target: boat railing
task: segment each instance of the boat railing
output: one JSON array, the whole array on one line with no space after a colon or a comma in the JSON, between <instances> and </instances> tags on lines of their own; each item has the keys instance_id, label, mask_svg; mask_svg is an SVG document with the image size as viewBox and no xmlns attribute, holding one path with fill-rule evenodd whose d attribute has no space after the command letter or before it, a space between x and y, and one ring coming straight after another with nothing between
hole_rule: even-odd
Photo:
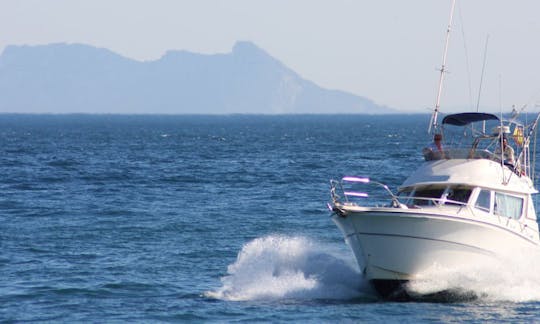
<instances>
[{"instance_id":1,"label":"boat railing","mask_svg":"<svg viewBox=\"0 0 540 324\"><path fill-rule=\"evenodd\" d=\"M455 148L444 149L442 152L423 151L425 161L449 160L456 159L485 159L493 161L497 163L501 163L501 154L494 153L487 149L477 149ZM524 175L528 175L527 169L522 162L524 160L523 153L514 158L516 163L512 164L505 161L502 164L506 166L515 173L520 176Z\"/></svg>"},{"instance_id":2,"label":"boat railing","mask_svg":"<svg viewBox=\"0 0 540 324\"><path fill-rule=\"evenodd\" d=\"M409 208L420 208L428 206L459 206L463 207L468 205L468 203L460 201L454 200L448 198L443 196L444 197L439 197L435 198L431 197L410 197L406 199L402 199L403 203Z\"/></svg>"},{"instance_id":3,"label":"boat railing","mask_svg":"<svg viewBox=\"0 0 540 324\"><path fill-rule=\"evenodd\" d=\"M398 199L385 184L372 180L366 177L355 177L347 176L339 180L330 180L331 188L331 197L334 204L355 205L369 207L399 207L401 204Z\"/></svg>"},{"instance_id":4,"label":"boat railing","mask_svg":"<svg viewBox=\"0 0 540 324\"><path fill-rule=\"evenodd\" d=\"M454 199L446 193L441 196L434 197L410 195L402 196L397 196L393 194L387 185L370 179L365 177L352 177L348 176L338 180L330 180L331 188L331 197L334 205L339 204L343 205L367 207L390 207L406 209L411 208L423 208L433 206L449 206L464 207L468 205L468 201L462 201Z\"/></svg>"},{"instance_id":5,"label":"boat railing","mask_svg":"<svg viewBox=\"0 0 540 324\"><path fill-rule=\"evenodd\" d=\"M500 155L495 154L487 149L480 149L458 148L448 148L440 152L435 152L427 150L423 152L425 161L429 161L451 159L487 159L495 161L500 163Z\"/></svg>"}]
</instances>

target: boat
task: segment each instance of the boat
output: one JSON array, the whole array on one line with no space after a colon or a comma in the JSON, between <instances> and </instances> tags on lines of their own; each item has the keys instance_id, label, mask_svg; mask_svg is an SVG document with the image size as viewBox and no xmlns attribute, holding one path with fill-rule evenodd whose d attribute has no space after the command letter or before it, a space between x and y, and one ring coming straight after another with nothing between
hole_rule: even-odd
<instances>
[{"instance_id":1,"label":"boat","mask_svg":"<svg viewBox=\"0 0 540 324\"><path fill-rule=\"evenodd\" d=\"M447 42L445 48L437 101L429 126L428 135L444 139L437 146L418 148L424 159L415 171L394 192L386 185L364 176L345 176L338 180L331 180L331 201L328 205L334 220L354 254L363 275L383 298L398 300L422 297L409 289L409 281L425 279L434 269L455 271L512 256L517 251L540 250L540 237L533 197L538 192L534 185L534 157L529 150L536 147L536 130L540 114L528 124L520 121L522 114L516 111L511 115L496 115L491 113L467 112L446 115L439 121L440 90L445 69ZM453 291L437 291L431 296L446 296ZM514 147L511 157L507 146Z\"/></svg>"}]
</instances>

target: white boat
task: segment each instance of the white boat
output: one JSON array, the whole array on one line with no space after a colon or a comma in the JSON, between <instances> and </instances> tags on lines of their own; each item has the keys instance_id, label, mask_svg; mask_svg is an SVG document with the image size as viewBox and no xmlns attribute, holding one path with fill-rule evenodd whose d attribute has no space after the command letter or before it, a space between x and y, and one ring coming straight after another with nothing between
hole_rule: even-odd
<instances>
[{"instance_id":1,"label":"white boat","mask_svg":"<svg viewBox=\"0 0 540 324\"><path fill-rule=\"evenodd\" d=\"M347 176L339 180L331 180L331 203L332 219L338 226L355 256L365 278L369 280L383 298L409 298L411 294L404 282L422 278L431 269L459 269L466 265L478 265L528 249L540 249L540 237L532 195L538 192L534 187L534 163L529 148L537 146L533 142L540 114L529 125L518 122L516 114L505 120L493 114L473 112L448 115L438 122L440 87L430 131L443 136L444 140L441 152L425 149L423 163L403 183L394 195L385 185L365 177ZM501 148L503 139L507 137L515 148L515 156L512 162ZM364 186L372 190L375 186L380 186L388 197L382 198L358 187ZM445 54L441 71L441 84L444 71Z\"/></svg>"}]
</instances>

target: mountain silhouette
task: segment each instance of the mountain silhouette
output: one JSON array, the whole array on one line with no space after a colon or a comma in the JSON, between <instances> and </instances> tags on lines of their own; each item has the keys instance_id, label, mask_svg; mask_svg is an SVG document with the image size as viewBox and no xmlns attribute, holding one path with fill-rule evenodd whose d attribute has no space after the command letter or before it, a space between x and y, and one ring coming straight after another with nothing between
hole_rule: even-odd
<instances>
[{"instance_id":1,"label":"mountain silhouette","mask_svg":"<svg viewBox=\"0 0 540 324\"><path fill-rule=\"evenodd\" d=\"M106 49L80 44L56 44L33 46L7 46L0 57L0 112L43 113L119 113L212 114L246 113L263 114L312 113L366 113L373 114L394 112L390 108L378 105L366 98L341 91L324 89L303 78L251 42L237 42L230 53L208 55L182 51L170 51L156 61L139 61L127 58Z\"/></svg>"}]
</instances>

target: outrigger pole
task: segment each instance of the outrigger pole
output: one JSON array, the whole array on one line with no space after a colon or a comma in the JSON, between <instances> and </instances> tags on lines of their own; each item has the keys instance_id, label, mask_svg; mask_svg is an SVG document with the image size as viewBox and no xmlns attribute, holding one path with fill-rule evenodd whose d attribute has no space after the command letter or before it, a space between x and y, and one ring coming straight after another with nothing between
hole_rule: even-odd
<instances>
[{"instance_id":1,"label":"outrigger pole","mask_svg":"<svg viewBox=\"0 0 540 324\"><path fill-rule=\"evenodd\" d=\"M533 151L533 157L532 166L530 165L530 161L528 166L530 169L530 173L526 174L529 175L532 180L534 185L536 179L535 176L536 154L536 144L537 128L536 130L540 117L540 113L538 114L537 114L536 118L529 130L526 140L525 144L526 144L528 148L530 143L530 138L533 134L534 132ZM530 159L530 151L528 154Z\"/></svg>"},{"instance_id":2,"label":"outrigger pole","mask_svg":"<svg viewBox=\"0 0 540 324\"><path fill-rule=\"evenodd\" d=\"M442 92L444 76L446 72L446 62L449 43L450 32L451 30L453 19L455 4L456 0L452 0L451 12L450 13L449 23L447 28L446 37L443 56L442 63L440 71L440 75L437 95L435 108L433 112L428 130L428 133L431 133L432 131L437 129L438 125L437 119L440 106L440 101Z\"/></svg>"}]
</instances>

